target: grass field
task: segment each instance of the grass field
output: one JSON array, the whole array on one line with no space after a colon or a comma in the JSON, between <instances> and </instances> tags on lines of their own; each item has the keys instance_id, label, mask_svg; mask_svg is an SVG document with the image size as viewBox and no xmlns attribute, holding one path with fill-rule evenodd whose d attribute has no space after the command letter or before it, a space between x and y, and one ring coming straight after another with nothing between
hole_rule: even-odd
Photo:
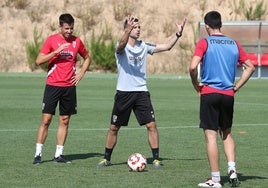
<instances>
[{"instance_id":1,"label":"grass field","mask_svg":"<svg viewBox=\"0 0 268 188\"><path fill-rule=\"evenodd\" d=\"M205 179L210 176L205 149L203 132L198 127L199 99L192 86L189 79L171 75L150 75L147 80L155 110L160 137L160 153L163 164L163 168L156 170L151 169L151 152L148 145L146 130L138 125L133 115L128 126L121 129L117 146L113 153L112 160L113 166L97 170L96 165L103 156L105 139L112 107L116 81L116 75L110 74L94 74L88 73L77 88L78 96L78 114L72 117L70 125L69 133L64 152L65 156L72 160L73 164L56 164L51 161L55 151L55 138L57 127L57 115L53 120L43 152L43 164L36 166L32 164L35 147L36 132L40 122L41 114L41 103L46 74L28 73L0 73L0 94L1 98L0 109L1 122L0 127L0 188L13 187L55 187L128 188L134 188L138 187L145 188L192 188ZM264 188L268 186L268 152L267 148L268 134L268 79L261 80L253 79L242 89L236 95L233 132L237 145L237 165L242 188ZM129 172L126 162L128 156L135 152L139 152L147 156L149 163L145 171L140 173ZM229 187L227 181L227 168L223 152L221 150L221 173L224 187Z\"/></svg>"}]
</instances>

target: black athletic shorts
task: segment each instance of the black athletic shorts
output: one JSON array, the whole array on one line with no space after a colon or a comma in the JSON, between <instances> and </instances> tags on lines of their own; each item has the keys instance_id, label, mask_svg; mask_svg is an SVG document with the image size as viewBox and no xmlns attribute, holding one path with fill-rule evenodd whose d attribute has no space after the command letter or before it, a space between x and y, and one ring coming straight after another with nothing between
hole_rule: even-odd
<instances>
[{"instance_id":1,"label":"black athletic shorts","mask_svg":"<svg viewBox=\"0 0 268 188\"><path fill-rule=\"evenodd\" d=\"M59 114L62 115L69 115L76 114L77 112L77 105L76 88L75 86L67 87L60 87L56 86L46 85L44 93L42 108L42 113L46 113L50 114L55 115L55 111L58 103L59 103Z\"/></svg>"},{"instance_id":2,"label":"black athletic shorts","mask_svg":"<svg viewBox=\"0 0 268 188\"><path fill-rule=\"evenodd\" d=\"M140 125L144 125L151 122L155 121L155 117L153 107L151 103L150 94L148 91L136 92L131 92L117 91L114 98L114 104L112 113L111 118L111 124L113 124L117 126L127 126L128 124L131 112L133 110L137 120Z\"/></svg>"},{"instance_id":3,"label":"black athletic shorts","mask_svg":"<svg viewBox=\"0 0 268 188\"><path fill-rule=\"evenodd\" d=\"M200 104L200 128L213 130L217 130L220 129L224 131L225 130L232 127L233 114L234 98L235 97L231 96L215 93L210 93L212 94L205 94L201 95Z\"/></svg>"}]
</instances>

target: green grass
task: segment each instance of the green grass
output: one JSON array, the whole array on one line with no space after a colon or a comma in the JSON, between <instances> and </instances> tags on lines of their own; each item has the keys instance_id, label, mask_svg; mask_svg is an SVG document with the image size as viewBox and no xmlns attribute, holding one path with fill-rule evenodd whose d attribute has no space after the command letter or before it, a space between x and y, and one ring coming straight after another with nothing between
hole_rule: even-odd
<instances>
[{"instance_id":1,"label":"green grass","mask_svg":"<svg viewBox=\"0 0 268 188\"><path fill-rule=\"evenodd\" d=\"M176 188L185 187L190 188L194 187L210 175L206 156L203 132L198 127L199 99L193 88L189 79L185 78L180 79L176 76L150 75L148 79L148 86L150 90L158 125L160 137L160 154L163 161L163 168L156 170L151 169L151 153L147 140L147 134L144 127L139 127L134 116L131 117L129 126L121 129L117 145L113 153L112 160L113 166L97 170L96 165L103 156L105 139L111 113L116 82L116 75L106 74L96 74L88 73L77 88L78 94L78 114L71 118L70 129L64 152L67 157L72 160L73 164L55 164L50 160L54 157L57 125L57 114L53 119L47 140L44 146L43 155L44 162L38 166L32 165L35 146L36 132L40 122L41 114L41 104L46 74L28 73L0 73L0 94L1 98L0 109L1 122L0 127L0 187L59 187L124 188L128 187L133 188L139 187L144 188L151 187ZM249 80L247 85L236 94L233 132L237 145L237 165L242 188L265 188L268 184L268 153L267 149L268 121L268 86L268 80L255 80ZM129 172L126 163L127 157L135 152L139 152L148 157L149 164L144 172L139 173ZM228 187L226 173L227 169L224 155L221 149L221 173L224 187Z\"/></svg>"}]
</instances>

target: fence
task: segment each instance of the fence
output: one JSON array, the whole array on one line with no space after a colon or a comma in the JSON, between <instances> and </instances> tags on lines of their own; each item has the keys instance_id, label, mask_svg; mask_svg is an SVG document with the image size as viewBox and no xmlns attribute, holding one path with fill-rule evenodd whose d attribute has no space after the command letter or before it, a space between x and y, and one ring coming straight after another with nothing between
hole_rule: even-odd
<instances>
[{"instance_id":1,"label":"fence","mask_svg":"<svg viewBox=\"0 0 268 188\"><path fill-rule=\"evenodd\" d=\"M252 77L261 78L268 78L268 21L232 21L228 22L223 22L221 31L227 36L231 37L240 43L248 54L249 60L250 58L256 69ZM207 33L205 29L204 22L199 22L198 27L198 35L199 39L207 36ZM242 67L238 66L236 76L241 76Z\"/></svg>"}]
</instances>

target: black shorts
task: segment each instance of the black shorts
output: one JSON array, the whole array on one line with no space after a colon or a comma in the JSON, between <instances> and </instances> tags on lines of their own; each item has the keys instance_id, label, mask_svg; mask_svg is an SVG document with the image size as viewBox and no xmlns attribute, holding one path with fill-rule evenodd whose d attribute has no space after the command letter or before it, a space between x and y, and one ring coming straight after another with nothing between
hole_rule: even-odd
<instances>
[{"instance_id":1,"label":"black shorts","mask_svg":"<svg viewBox=\"0 0 268 188\"><path fill-rule=\"evenodd\" d=\"M148 91L136 92L131 92L117 91L114 98L114 104L112 113L111 118L111 124L113 124L117 126L127 126L128 124L131 112L133 110L137 120L140 125L144 125L151 122L155 121L155 117L153 107L151 103L150 94Z\"/></svg>"},{"instance_id":2,"label":"black shorts","mask_svg":"<svg viewBox=\"0 0 268 188\"><path fill-rule=\"evenodd\" d=\"M46 85L44 93L42 109L42 113L46 113L50 114L55 115L55 110L57 106L57 105L59 101L59 114L62 115L69 115L76 114L77 112L77 105L76 88L75 86L67 87L60 87L56 86Z\"/></svg>"},{"instance_id":3,"label":"black shorts","mask_svg":"<svg viewBox=\"0 0 268 188\"><path fill-rule=\"evenodd\" d=\"M225 130L232 127L233 116L234 98L235 97L231 96L215 93L211 93L213 94L205 94L201 95L200 104L200 128L213 130L217 130L220 129L224 131Z\"/></svg>"}]
</instances>

